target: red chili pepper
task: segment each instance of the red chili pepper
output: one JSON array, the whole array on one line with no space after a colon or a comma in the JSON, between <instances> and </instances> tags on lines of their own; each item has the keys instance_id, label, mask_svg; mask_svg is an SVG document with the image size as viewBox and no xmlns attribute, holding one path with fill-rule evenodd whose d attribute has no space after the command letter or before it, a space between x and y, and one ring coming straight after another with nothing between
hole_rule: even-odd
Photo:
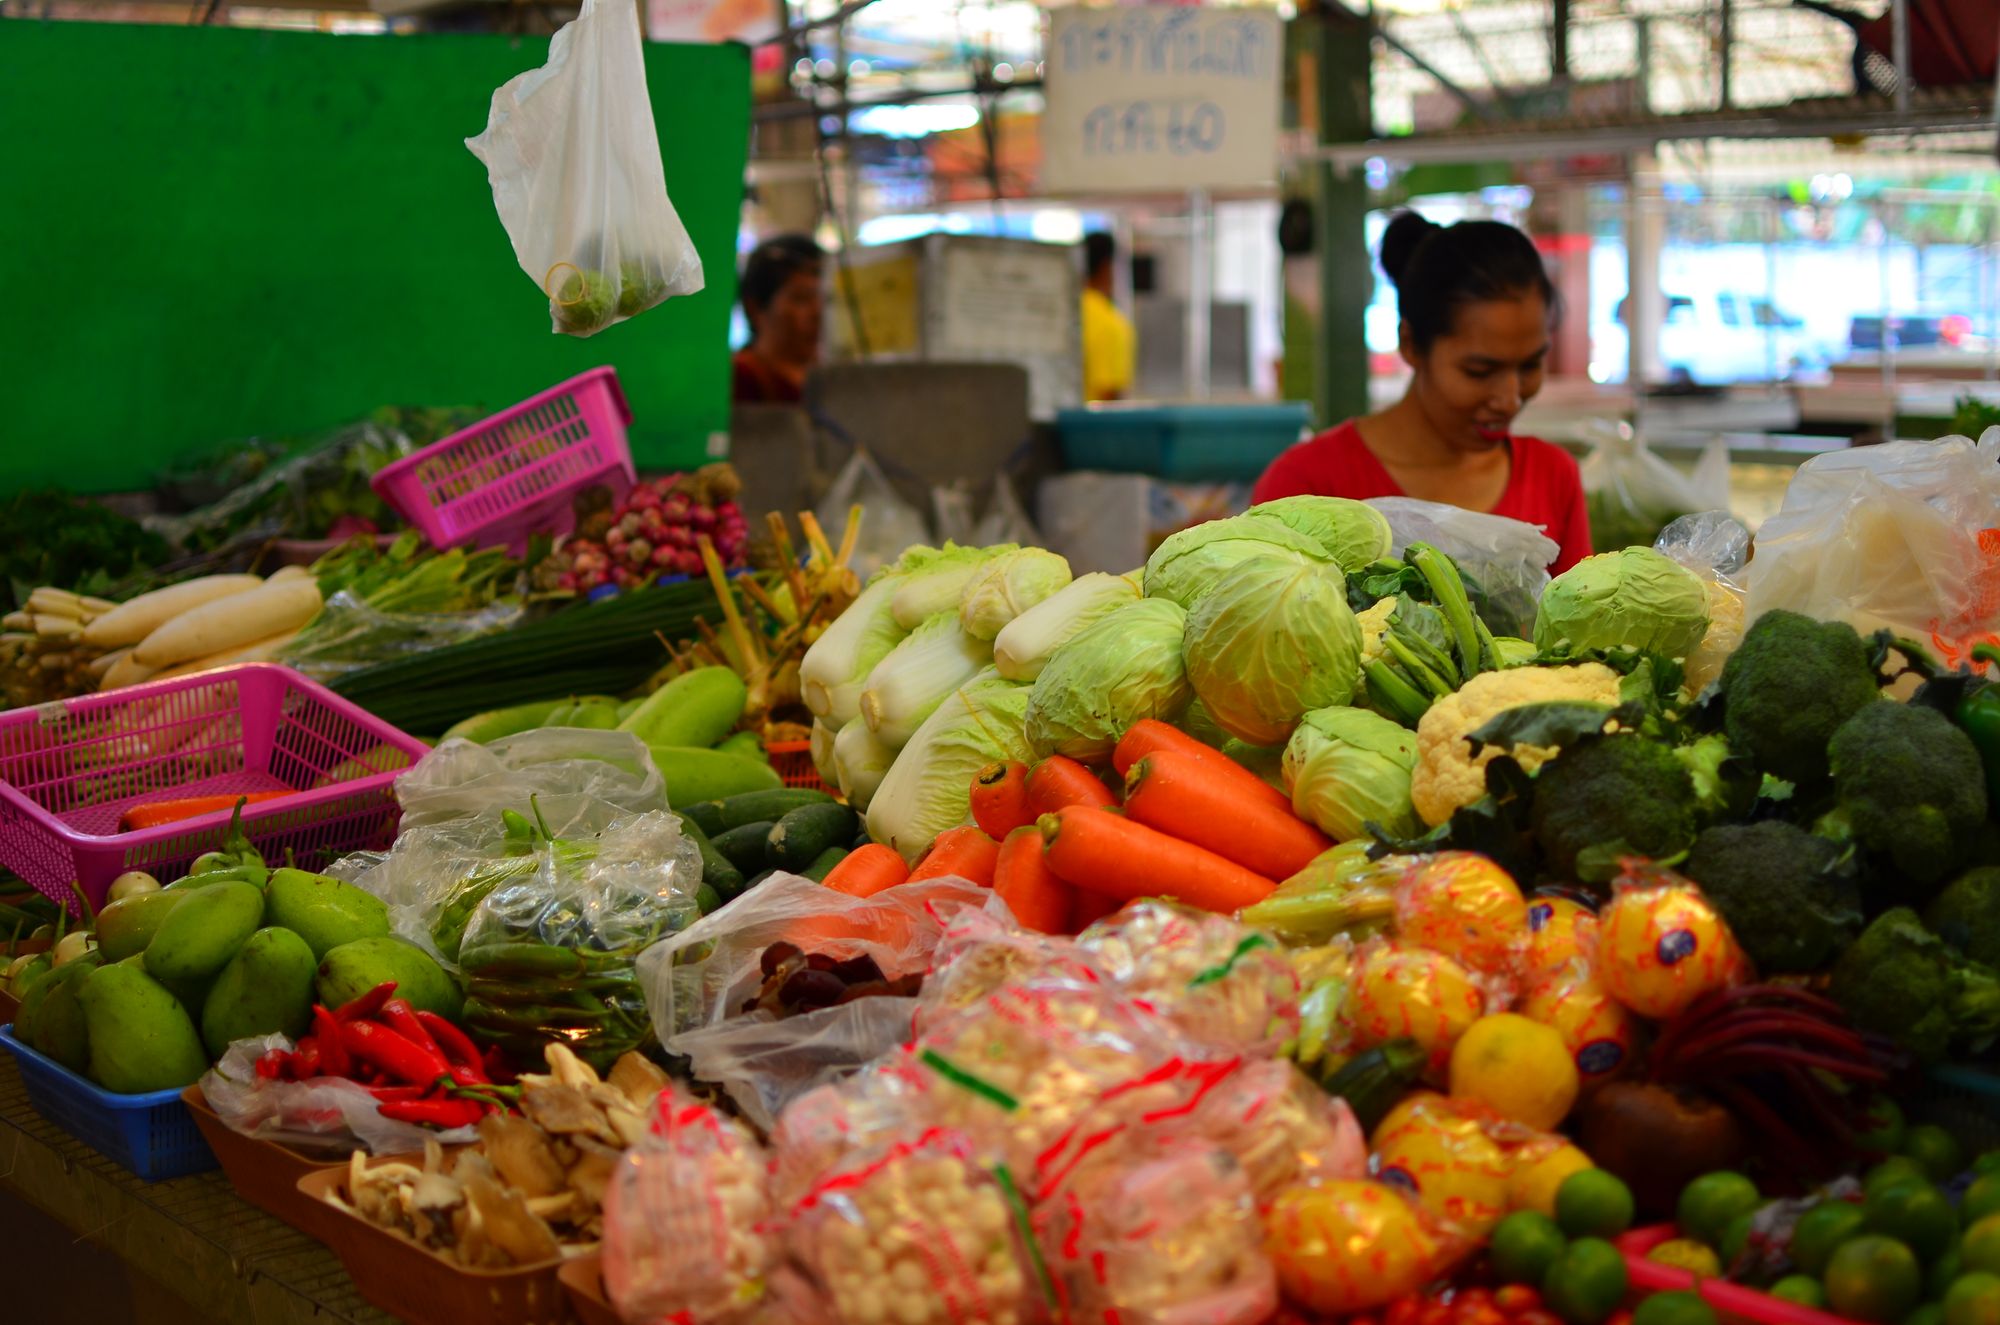
<instances>
[{"instance_id":1,"label":"red chili pepper","mask_svg":"<svg viewBox=\"0 0 2000 1325\"><path fill-rule=\"evenodd\" d=\"M348 1022L373 1017L395 993L397 985L394 981L384 982L333 1010L333 1016L340 1022Z\"/></svg>"},{"instance_id":2,"label":"red chili pepper","mask_svg":"<svg viewBox=\"0 0 2000 1325\"><path fill-rule=\"evenodd\" d=\"M303 1081L325 1074L320 1046L315 1043L305 1043L292 1056L291 1068L294 1074L294 1079Z\"/></svg>"},{"instance_id":3,"label":"red chili pepper","mask_svg":"<svg viewBox=\"0 0 2000 1325\"><path fill-rule=\"evenodd\" d=\"M255 1065L255 1073L258 1079L272 1081L283 1079L291 1055L285 1050L273 1049L260 1056Z\"/></svg>"},{"instance_id":4,"label":"red chili pepper","mask_svg":"<svg viewBox=\"0 0 2000 1325\"><path fill-rule=\"evenodd\" d=\"M464 1067L479 1073L481 1080L487 1079L479 1051L465 1032L442 1016L426 1009L415 1009L416 1020L428 1031L447 1060L455 1066Z\"/></svg>"},{"instance_id":5,"label":"red chili pepper","mask_svg":"<svg viewBox=\"0 0 2000 1325\"><path fill-rule=\"evenodd\" d=\"M417 1045L378 1023L366 1020L349 1022L341 1027L343 1044L351 1057L376 1068L388 1076L394 1084L429 1084L448 1074L448 1066L440 1054Z\"/></svg>"},{"instance_id":6,"label":"red chili pepper","mask_svg":"<svg viewBox=\"0 0 2000 1325\"><path fill-rule=\"evenodd\" d=\"M369 1088L369 1094L379 1102L405 1102L424 1098L431 1089L425 1086L407 1085L405 1086L382 1086Z\"/></svg>"},{"instance_id":7,"label":"red chili pepper","mask_svg":"<svg viewBox=\"0 0 2000 1325\"><path fill-rule=\"evenodd\" d=\"M377 1109L383 1118L449 1129L475 1124L486 1114L486 1107L474 1101L462 1099L419 1099L407 1101L391 1101L380 1104Z\"/></svg>"},{"instance_id":8,"label":"red chili pepper","mask_svg":"<svg viewBox=\"0 0 2000 1325\"><path fill-rule=\"evenodd\" d=\"M412 1006L405 999L391 998L384 1003L377 1020L416 1045L442 1057L446 1057L428 1030L419 1021Z\"/></svg>"},{"instance_id":9,"label":"red chili pepper","mask_svg":"<svg viewBox=\"0 0 2000 1325\"><path fill-rule=\"evenodd\" d=\"M313 1010L314 1038L320 1043L321 1063L327 1075L345 1077L350 1075L351 1067L342 1039L341 1024L336 1015L323 1006L315 1004Z\"/></svg>"}]
</instances>

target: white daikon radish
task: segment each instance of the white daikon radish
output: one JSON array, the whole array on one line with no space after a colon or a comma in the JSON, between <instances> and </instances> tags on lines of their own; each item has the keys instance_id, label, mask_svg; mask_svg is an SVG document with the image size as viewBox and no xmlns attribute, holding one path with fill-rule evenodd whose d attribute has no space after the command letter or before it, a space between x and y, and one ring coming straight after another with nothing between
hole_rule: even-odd
<instances>
[{"instance_id":1,"label":"white daikon radish","mask_svg":"<svg viewBox=\"0 0 2000 1325\"><path fill-rule=\"evenodd\" d=\"M100 692L137 684L152 677L156 669L140 665L132 659L130 648L120 651L117 659L101 678L98 688Z\"/></svg>"},{"instance_id":2,"label":"white daikon radish","mask_svg":"<svg viewBox=\"0 0 2000 1325\"><path fill-rule=\"evenodd\" d=\"M297 565L287 565L272 573L266 583L277 583L310 576L311 572L306 567Z\"/></svg>"},{"instance_id":3,"label":"white daikon radish","mask_svg":"<svg viewBox=\"0 0 2000 1325\"><path fill-rule=\"evenodd\" d=\"M232 650L305 625L318 612L322 601L316 581L308 577L280 580L243 593L214 601L180 614L138 643L132 656L139 664L165 668Z\"/></svg>"},{"instance_id":4,"label":"white daikon radish","mask_svg":"<svg viewBox=\"0 0 2000 1325\"><path fill-rule=\"evenodd\" d=\"M189 661L159 672L150 679L167 680L219 667L243 663L275 661L281 650L298 636L301 627L294 627L248 644Z\"/></svg>"},{"instance_id":5,"label":"white daikon radish","mask_svg":"<svg viewBox=\"0 0 2000 1325\"><path fill-rule=\"evenodd\" d=\"M162 588L134 598L93 619L83 630L83 641L95 647L112 648L137 644L181 614L224 597L245 593L262 587L265 581L252 574L226 574L205 577Z\"/></svg>"}]
</instances>

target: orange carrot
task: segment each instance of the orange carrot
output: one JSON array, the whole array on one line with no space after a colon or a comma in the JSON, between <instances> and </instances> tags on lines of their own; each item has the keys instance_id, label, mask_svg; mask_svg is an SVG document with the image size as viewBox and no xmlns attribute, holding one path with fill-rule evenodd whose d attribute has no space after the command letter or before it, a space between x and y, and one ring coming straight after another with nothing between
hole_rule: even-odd
<instances>
[{"instance_id":1,"label":"orange carrot","mask_svg":"<svg viewBox=\"0 0 2000 1325\"><path fill-rule=\"evenodd\" d=\"M274 790L207 795L145 802L128 807L120 817L121 830L130 831L158 826L208 814L231 810L241 801L253 804L294 795L295 792Z\"/></svg>"},{"instance_id":2,"label":"orange carrot","mask_svg":"<svg viewBox=\"0 0 2000 1325\"><path fill-rule=\"evenodd\" d=\"M1063 932L1069 934L1079 934L1091 924L1115 914L1125 904L1120 899L1106 896L1078 888L1073 890L1073 899L1069 917Z\"/></svg>"},{"instance_id":3,"label":"orange carrot","mask_svg":"<svg viewBox=\"0 0 2000 1325\"><path fill-rule=\"evenodd\" d=\"M890 847L879 843L869 843L851 852L832 869L823 881L824 886L854 897L866 898L907 881L909 872L900 854Z\"/></svg>"},{"instance_id":4,"label":"orange carrot","mask_svg":"<svg viewBox=\"0 0 2000 1325\"><path fill-rule=\"evenodd\" d=\"M1122 777L1145 756L1158 751L1172 751L1211 763L1220 775L1229 779L1243 799L1258 799L1289 809L1289 800L1284 794L1217 750L1205 745L1168 724L1152 719L1144 719L1129 729L1114 750L1113 765Z\"/></svg>"},{"instance_id":5,"label":"orange carrot","mask_svg":"<svg viewBox=\"0 0 2000 1325\"><path fill-rule=\"evenodd\" d=\"M1163 749L1145 756L1127 772L1125 810L1132 820L1207 849L1272 880L1288 878L1334 844L1330 838L1295 815L1289 806L1281 808L1242 796L1237 784L1207 761Z\"/></svg>"},{"instance_id":6,"label":"orange carrot","mask_svg":"<svg viewBox=\"0 0 2000 1325\"><path fill-rule=\"evenodd\" d=\"M994 884L999 845L978 827L969 825L942 832L908 877L909 882L952 876L990 887Z\"/></svg>"},{"instance_id":7,"label":"orange carrot","mask_svg":"<svg viewBox=\"0 0 2000 1325\"><path fill-rule=\"evenodd\" d=\"M1031 824L1013 830L1000 847L995 873L994 889L1024 929L1050 934L1066 932L1077 891L1050 872L1044 858L1043 839L1039 828Z\"/></svg>"},{"instance_id":8,"label":"orange carrot","mask_svg":"<svg viewBox=\"0 0 2000 1325\"><path fill-rule=\"evenodd\" d=\"M1216 854L1121 816L1082 806L1071 806L1042 817L1038 824L1046 843L1046 863L1057 876L1078 887L1126 902L1143 897L1166 897L1210 911L1230 913L1262 900L1276 890L1274 882Z\"/></svg>"},{"instance_id":9,"label":"orange carrot","mask_svg":"<svg viewBox=\"0 0 2000 1325\"><path fill-rule=\"evenodd\" d=\"M1038 816L1054 812L1071 804L1105 808L1117 805L1117 799L1098 777L1082 764L1064 756L1056 755L1041 760L1028 773L1026 783L1028 807Z\"/></svg>"},{"instance_id":10,"label":"orange carrot","mask_svg":"<svg viewBox=\"0 0 2000 1325\"><path fill-rule=\"evenodd\" d=\"M1028 805L1025 781L1028 770L1020 761L1002 761L988 764L976 774L971 789L971 808L975 822L980 829L996 840L1003 840L1017 828L1035 823L1036 813Z\"/></svg>"}]
</instances>

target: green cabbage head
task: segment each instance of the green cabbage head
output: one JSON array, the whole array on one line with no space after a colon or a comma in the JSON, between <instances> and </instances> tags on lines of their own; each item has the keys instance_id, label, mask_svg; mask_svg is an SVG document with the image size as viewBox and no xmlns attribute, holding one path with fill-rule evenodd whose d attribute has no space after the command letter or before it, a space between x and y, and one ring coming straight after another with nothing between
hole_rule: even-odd
<instances>
[{"instance_id":1,"label":"green cabbage head","mask_svg":"<svg viewBox=\"0 0 2000 1325\"><path fill-rule=\"evenodd\" d=\"M1391 555L1394 540L1390 524L1383 513L1360 501L1328 496L1298 495L1255 505L1244 513L1250 517L1274 520L1320 544L1324 553L1352 573Z\"/></svg>"},{"instance_id":2,"label":"green cabbage head","mask_svg":"<svg viewBox=\"0 0 2000 1325\"><path fill-rule=\"evenodd\" d=\"M1369 710L1342 706L1306 712L1285 748L1282 767L1295 812L1340 842L1366 836L1365 824L1373 820L1391 835L1410 837L1425 831L1411 803L1411 779L1418 756L1416 733Z\"/></svg>"},{"instance_id":3,"label":"green cabbage head","mask_svg":"<svg viewBox=\"0 0 2000 1325\"><path fill-rule=\"evenodd\" d=\"M1706 589L1700 577L1651 547L1633 547L1588 557L1549 583L1539 601L1533 642L1544 651L1565 643L1575 650L1631 647L1683 659L1701 641L1709 625Z\"/></svg>"},{"instance_id":4,"label":"green cabbage head","mask_svg":"<svg viewBox=\"0 0 2000 1325\"><path fill-rule=\"evenodd\" d=\"M1338 566L1322 561L1300 563L1276 557L1253 557L1233 565L1189 614L1184 646L1188 677L1204 706L1225 732L1254 745L1282 745L1307 711L1347 703L1356 691L1362 646L1361 630L1347 602L1345 576Z\"/></svg>"},{"instance_id":5,"label":"green cabbage head","mask_svg":"<svg viewBox=\"0 0 2000 1325\"><path fill-rule=\"evenodd\" d=\"M1027 705L1025 723L1026 740L1038 758L1058 753L1087 762L1106 759L1125 731L1144 718L1173 722L1193 699L1181 653L1187 615L1175 602L1147 597L1105 615L1057 649L1034 682Z\"/></svg>"},{"instance_id":6,"label":"green cabbage head","mask_svg":"<svg viewBox=\"0 0 2000 1325\"><path fill-rule=\"evenodd\" d=\"M1221 574L1236 563L1254 556L1275 557L1303 565L1324 563L1329 555L1319 542L1275 520L1245 516L1198 524L1169 536L1148 560L1144 573L1144 593L1149 597L1166 598L1191 611L1216 584Z\"/></svg>"}]
</instances>

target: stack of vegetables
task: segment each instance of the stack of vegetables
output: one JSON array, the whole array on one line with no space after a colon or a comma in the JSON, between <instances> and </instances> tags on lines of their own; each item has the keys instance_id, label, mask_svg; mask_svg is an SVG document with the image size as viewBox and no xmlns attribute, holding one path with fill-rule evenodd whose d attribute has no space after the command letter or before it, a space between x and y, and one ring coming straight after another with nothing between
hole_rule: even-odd
<instances>
[{"instance_id":1,"label":"stack of vegetables","mask_svg":"<svg viewBox=\"0 0 2000 1325\"><path fill-rule=\"evenodd\" d=\"M730 465L720 462L695 471L638 483L621 501L584 514L574 534L535 568L538 576L555 589L587 595L608 585L627 590L664 576L700 576L704 569L699 540L708 538L725 567L733 569L746 564L749 528L736 499L742 483Z\"/></svg>"}]
</instances>

